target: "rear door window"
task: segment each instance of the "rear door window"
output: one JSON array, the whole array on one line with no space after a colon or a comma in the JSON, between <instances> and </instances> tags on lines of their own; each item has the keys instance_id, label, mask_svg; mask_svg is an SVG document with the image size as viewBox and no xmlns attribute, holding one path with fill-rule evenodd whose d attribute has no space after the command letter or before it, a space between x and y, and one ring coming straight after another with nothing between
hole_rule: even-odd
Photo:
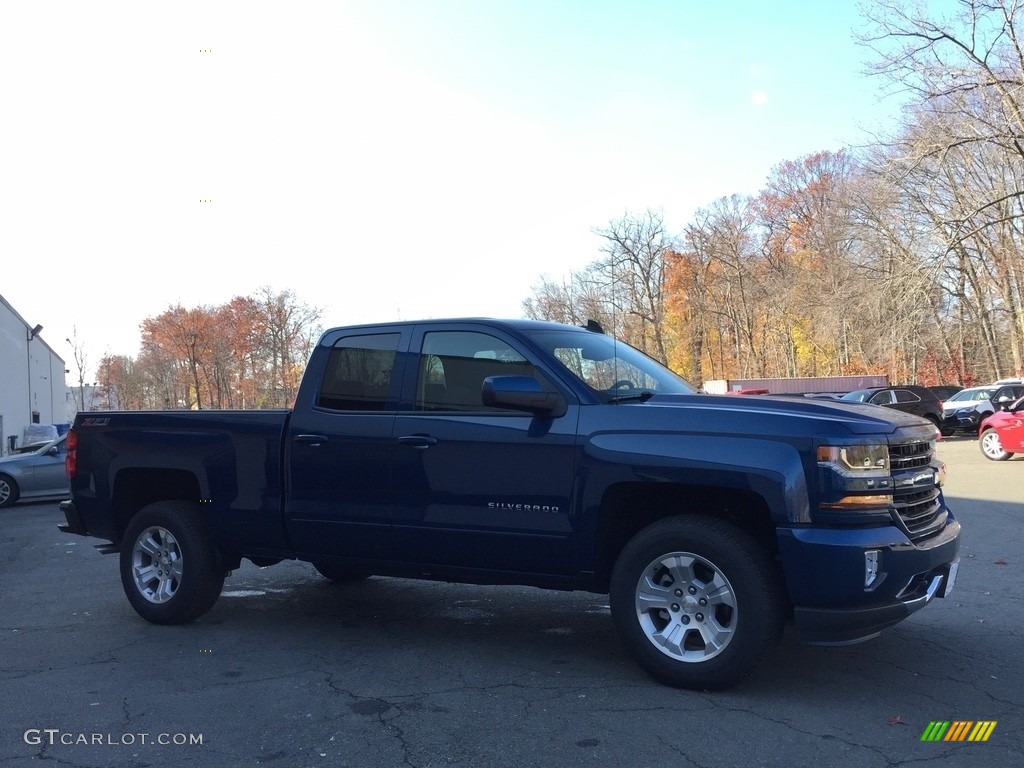
<instances>
[{"instance_id":1,"label":"rear door window","mask_svg":"<svg viewBox=\"0 0 1024 768\"><path fill-rule=\"evenodd\" d=\"M345 337L339 340L331 351L317 400L318 408L339 411L379 411L388 410L392 385L392 377L400 336L399 332Z\"/></svg>"}]
</instances>

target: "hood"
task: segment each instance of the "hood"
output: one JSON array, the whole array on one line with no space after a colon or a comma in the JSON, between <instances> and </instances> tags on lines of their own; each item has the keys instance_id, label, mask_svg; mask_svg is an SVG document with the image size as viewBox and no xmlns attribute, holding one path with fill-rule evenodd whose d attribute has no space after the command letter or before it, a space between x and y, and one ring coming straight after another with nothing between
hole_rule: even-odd
<instances>
[{"instance_id":1,"label":"hood","mask_svg":"<svg viewBox=\"0 0 1024 768\"><path fill-rule=\"evenodd\" d=\"M691 395L657 395L645 402L622 403L630 408L649 409L654 419L659 422L670 413L679 412L682 418L684 411L688 429L718 433L804 436L844 431L851 435L891 434L902 428L935 428L928 420L894 409L875 405L799 397L695 394ZM671 431L676 418L672 417L663 423L665 429Z\"/></svg>"}]
</instances>

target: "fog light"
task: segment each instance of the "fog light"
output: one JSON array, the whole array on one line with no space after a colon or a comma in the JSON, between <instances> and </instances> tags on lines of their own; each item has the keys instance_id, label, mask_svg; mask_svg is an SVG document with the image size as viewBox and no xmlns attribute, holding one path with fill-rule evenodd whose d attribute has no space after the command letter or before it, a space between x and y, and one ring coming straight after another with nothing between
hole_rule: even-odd
<instances>
[{"instance_id":1,"label":"fog light","mask_svg":"<svg viewBox=\"0 0 1024 768\"><path fill-rule=\"evenodd\" d=\"M865 559L864 585L867 590L873 585L877 578L879 573L879 569L880 551L876 550L869 550L864 553Z\"/></svg>"}]
</instances>

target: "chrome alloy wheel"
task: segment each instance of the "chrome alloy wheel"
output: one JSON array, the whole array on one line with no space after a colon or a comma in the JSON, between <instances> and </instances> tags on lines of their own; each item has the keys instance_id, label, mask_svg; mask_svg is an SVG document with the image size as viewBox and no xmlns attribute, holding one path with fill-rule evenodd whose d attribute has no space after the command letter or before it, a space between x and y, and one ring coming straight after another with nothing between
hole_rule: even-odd
<instances>
[{"instance_id":1,"label":"chrome alloy wheel","mask_svg":"<svg viewBox=\"0 0 1024 768\"><path fill-rule=\"evenodd\" d=\"M174 536L165 527L153 526L144 530L136 539L132 554L132 573L135 586L140 594L151 603L164 603L173 598L181 582L183 566L180 546Z\"/></svg>"},{"instance_id":2,"label":"chrome alloy wheel","mask_svg":"<svg viewBox=\"0 0 1024 768\"><path fill-rule=\"evenodd\" d=\"M985 456L991 460L1000 461L1007 458L1008 454L1003 448L999 439L998 433L994 430L988 429L980 436L980 447Z\"/></svg>"},{"instance_id":3,"label":"chrome alloy wheel","mask_svg":"<svg viewBox=\"0 0 1024 768\"><path fill-rule=\"evenodd\" d=\"M737 618L735 590L717 566L705 558L685 552L675 552L661 556L648 565L636 586L635 605L638 621L645 636L659 651L676 660L687 662L703 662L716 656L723 651L734 637Z\"/></svg>"}]
</instances>

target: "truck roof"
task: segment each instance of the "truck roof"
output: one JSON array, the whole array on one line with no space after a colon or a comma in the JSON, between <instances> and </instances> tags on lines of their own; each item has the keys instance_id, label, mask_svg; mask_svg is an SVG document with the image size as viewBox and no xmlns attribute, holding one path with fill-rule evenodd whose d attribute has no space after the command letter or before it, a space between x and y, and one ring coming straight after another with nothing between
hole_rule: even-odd
<instances>
[{"instance_id":1,"label":"truck roof","mask_svg":"<svg viewBox=\"0 0 1024 768\"><path fill-rule=\"evenodd\" d=\"M480 323L492 326L526 330L553 329L563 329L571 328L579 330L587 330L583 327L550 321L526 319L504 319L485 317L456 317L454 318L436 318L417 320L386 321L333 327L329 329L324 333L345 329L356 328L368 328L384 326L441 325L446 325L468 323Z\"/></svg>"}]
</instances>

